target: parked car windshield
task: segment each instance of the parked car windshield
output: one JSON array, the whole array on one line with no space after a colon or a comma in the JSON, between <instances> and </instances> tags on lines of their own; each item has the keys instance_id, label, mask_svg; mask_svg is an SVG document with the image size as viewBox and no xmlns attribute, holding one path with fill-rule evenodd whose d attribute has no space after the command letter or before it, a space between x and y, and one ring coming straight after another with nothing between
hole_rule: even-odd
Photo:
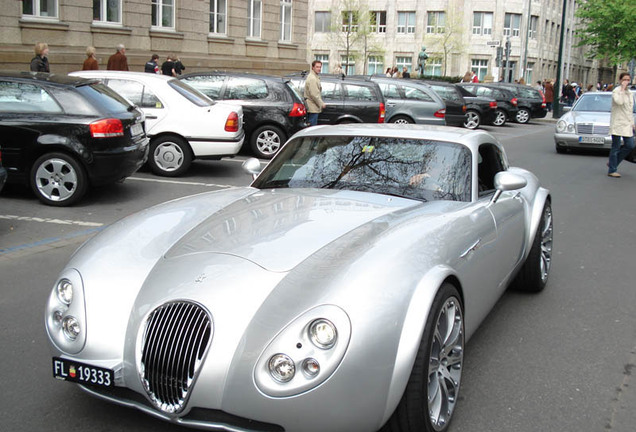
<instances>
[{"instance_id":1,"label":"parked car windshield","mask_svg":"<svg viewBox=\"0 0 636 432\"><path fill-rule=\"evenodd\" d=\"M168 84L184 97L196 105L202 107L213 105L214 101L202 93L187 84L186 84L179 80L173 79L169 81L168 80Z\"/></svg>"},{"instance_id":2,"label":"parked car windshield","mask_svg":"<svg viewBox=\"0 0 636 432\"><path fill-rule=\"evenodd\" d=\"M611 109L612 94L608 92L592 92L584 94L578 99L576 104L572 107L572 111L579 112L605 112L609 113ZM635 101L633 113L636 113L636 101Z\"/></svg>"},{"instance_id":3,"label":"parked car windshield","mask_svg":"<svg viewBox=\"0 0 636 432\"><path fill-rule=\"evenodd\" d=\"M300 137L286 144L279 155L266 167L252 185L258 188L319 188L351 190L386 194L425 201L440 200L470 201L471 189L471 153L464 145L426 140L384 137L349 136Z\"/></svg>"}]
</instances>

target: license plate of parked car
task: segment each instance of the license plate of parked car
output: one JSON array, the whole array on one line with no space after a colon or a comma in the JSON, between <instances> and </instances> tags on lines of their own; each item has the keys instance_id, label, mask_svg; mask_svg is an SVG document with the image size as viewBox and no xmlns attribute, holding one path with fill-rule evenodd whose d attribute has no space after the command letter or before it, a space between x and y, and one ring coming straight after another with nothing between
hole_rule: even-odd
<instances>
[{"instance_id":1,"label":"license plate of parked car","mask_svg":"<svg viewBox=\"0 0 636 432\"><path fill-rule=\"evenodd\" d=\"M605 138L603 137L589 136L580 136L579 138L579 142L582 143L599 144L603 144Z\"/></svg>"},{"instance_id":2,"label":"license plate of parked car","mask_svg":"<svg viewBox=\"0 0 636 432\"><path fill-rule=\"evenodd\" d=\"M142 133L143 133L143 128L141 124L140 123L136 123L131 126L131 135L134 136L138 135Z\"/></svg>"},{"instance_id":3,"label":"license plate of parked car","mask_svg":"<svg viewBox=\"0 0 636 432\"><path fill-rule=\"evenodd\" d=\"M52 360L53 376L58 379L75 382L83 384L88 384L107 387L114 386L114 375L112 370L73 361L69 361L65 359L54 357Z\"/></svg>"}]
</instances>

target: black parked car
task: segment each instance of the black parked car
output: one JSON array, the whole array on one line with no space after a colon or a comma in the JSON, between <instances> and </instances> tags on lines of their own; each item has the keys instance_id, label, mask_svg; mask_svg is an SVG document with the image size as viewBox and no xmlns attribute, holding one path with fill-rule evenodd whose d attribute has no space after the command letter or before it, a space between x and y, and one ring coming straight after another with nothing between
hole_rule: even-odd
<instances>
[{"instance_id":1,"label":"black parked car","mask_svg":"<svg viewBox=\"0 0 636 432\"><path fill-rule=\"evenodd\" d=\"M444 101L446 105L446 113L445 117L447 126L464 126L467 120L466 112L467 113L466 101L460 91L451 83L436 81L425 81Z\"/></svg>"},{"instance_id":2,"label":"black parked car","mask_svg":"<svg viewBox=\"0 0 636 432\"><path fill-rule=\"evenodd\" d=\"M495 85L511 90L516 97L518 102L518 111L515 117L515 121L519 123L527 123L533 118L544 118L547 114L547 109L544 94L536 89L527 85L512 83L496 83Z\"/></svg>"},{"instance_id":3,"label":"black parked car","mask_svg":"<svg viewBox=\"0 0 636 432\"><path fill-rule=\"evenodd\" d=\"M6 181L7 175L6 169L3 167L2 162L2 153L0 148L0 191L2 190Z\"/></svg>"},{"instance_id":4,"label":"black parked car","mask_svg":"<svg viewBox=\"0 0 636 432\"><path fill-rule=\"evenodd\" d=\"M469 91L477 96L481 96L495 99L497 103L496 117L493 123L496 126L503 126L508 121L515 121L518 110L517 104L518 102L516 97L511 90L491 84L479 83L460 83L456 85L466 88Z\"/></svg>"},{"instance_id":5,"label":"black parked car","mask_svg":"<svg viewBox=\"0 0 636 432\"><path fill-rule=\"evenodd\" d=\"M8 173L8 182L27 184L43 203L55 206L66 206L77 202L89 187L121 181L136 171L146 162L148 155L148 145L143 114L119 95L104 85L88 79L43 73L15 72L1 72L0 77L0 146L2 150L3 163Z\"/></svg>"},{"instance_id":6,"label":"black parked car","mask_svg":"<svg viewBox=\"0 0 636 432\"><path fill-rule=\"evenodd\" d=\"M385 101L378 84L368 78L356 77L347 77L340 75L321 74L322 97L326 107L318 117L318 124L361 123L385 123ZM306 72L290 75L289 78L298 92L304 97L304 88Z\"/></svg>"},{"instance_id":7,"label":"black parked car","mask_svg":"<svg viewBox=\"0 0 636 432\"><path fill-rule=\"evenodd\" d=\"M477 96L460 86L456 86L466 101L466 120L463 126L469 129L475 129L483 124L490 125L494 124L496 118L497 102L494 98Z\"/></svg>"},{"instance_id":8,"label":"black parked car","mask_svg":"<svg viewBox=\"0 0 636 432\"><path fill-rule=\"evenodd\" d=\"M178 78L205 94L213 100L221 100L234 103L242 106L244 118L244 128L248 142L256 156L263 158L272 158L290 136L304 127L308 126L305 106L302 99L291 85L288 79L273 76L242 73L210 71L186 74Z\"/></svg>"}]
</instances>

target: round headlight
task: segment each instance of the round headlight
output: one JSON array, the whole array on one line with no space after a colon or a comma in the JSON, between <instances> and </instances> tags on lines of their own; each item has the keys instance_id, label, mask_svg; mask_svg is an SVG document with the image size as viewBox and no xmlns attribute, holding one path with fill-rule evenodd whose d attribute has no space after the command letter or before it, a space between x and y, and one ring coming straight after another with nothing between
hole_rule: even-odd
<instances>
[{"instance_id":1,"label":"round headlight","mask_svg":"<svg viewBox=\"0 0 636 432\"><path fill-rule=\"evenodd\" d=\"M63 329L66 336L71 340L75 340L79 335L81 331L79 322L76 318L71 316L66 316L63 321Z\"/></svg>"},{"instance_id":2,"label":"round headlight","mask_svg":"<svg viewBox=\"0 0 636 432\"><path fill-rule=\"evenodd\" d=\"M556 125L556 128L558 132L563 132L565 131L567 127L567 123L563 120L559 120Z\"/></svg>"},{"instance_id":3,"label":"round headlight","mask_svg":"<svg viewBox=\"0 0 636 432\"><path fill-rule=\"evenodd\" d=\"M574 124L571 124L571 123L567 125L567 131L571 133L574 133L575 129Z\"/></svg>"},{"instance_id":4,"label":"round headlight","mask_svg":"<svg viewBox=\"0 0 636 432\"><path fill-rule=\"evenodd\" d=\"M66 279L62 279L57 285L56 290L59 301L66 305L70 305L73 299L73 286L71 282Z\"/></svg>"},{"instance_id":5,"label":"round headlight","mask_svg":"<svg viewBox=\"0 0 636 432\"><path fill-rule=\"evenodd\" d=\"M329 321L325 319L320 319L313 321L309 328L309 335L313 344L322 349L327 349L333 347L337 340L337 331L334 325Z\"/></svg>"},{"instance_id":6,"label":"round headlight","mask_svg":"<svg viewBox=\"0 0 636 432\"><path fill-rule=\"evenodd\" d=\"M294 377L295 373L295 365L292 359L288 356L284 354L276 354L270 358L268 365L270 373L275 380L283 383L290 381Z\"/></svg>"},{"instance_id":7,"label":"round headlight","mask_svg":"<svg viewBox=\"0 0 636 432\"><path fill-rule=\"evenodd\" d=\"M315 377L320 371L320 365L318 361L316 359L312 358L308 358L304 360L302 365L302 369L306 376L310 378Z\"/></svg>"}]
</instances>

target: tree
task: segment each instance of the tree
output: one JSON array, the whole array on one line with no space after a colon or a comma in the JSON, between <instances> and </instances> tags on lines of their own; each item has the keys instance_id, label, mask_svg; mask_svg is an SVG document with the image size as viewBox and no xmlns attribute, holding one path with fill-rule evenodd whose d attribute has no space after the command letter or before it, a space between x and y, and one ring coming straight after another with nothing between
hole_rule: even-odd
<instances>
[{"instance_id":1,"label":"tree","mask_svg":"<svg viewBox=\"0 0 636 432\"><path fill-rule=\"evenodd\" d=\"M424 38L424 44L431 52L430 56L433 57L437 54L441 54L442 58L442 72L445 77L446 73L450 54L458 54L464 50L463 33L465 27L461 13L456 13L455 9L450 9L442 15L432 15L427 22L427 32ZM429 32L429 27L433 26L431 34Z\"/></svg>"},{"instance_id":2,"label":"tree","mask_svg":"<svg viewBox=\"0 0 636 432\"><path fill-rule=\"evenodd\" d=\"M576 31L579 39L577 46L584 46L590 48L585 55L590 58L601 57L606 58L616 71L616 66L621 63L629 61L636 56L636 8L633 0L581 0L575 15L581 19Z\"/></svg>"}]
</instances>

